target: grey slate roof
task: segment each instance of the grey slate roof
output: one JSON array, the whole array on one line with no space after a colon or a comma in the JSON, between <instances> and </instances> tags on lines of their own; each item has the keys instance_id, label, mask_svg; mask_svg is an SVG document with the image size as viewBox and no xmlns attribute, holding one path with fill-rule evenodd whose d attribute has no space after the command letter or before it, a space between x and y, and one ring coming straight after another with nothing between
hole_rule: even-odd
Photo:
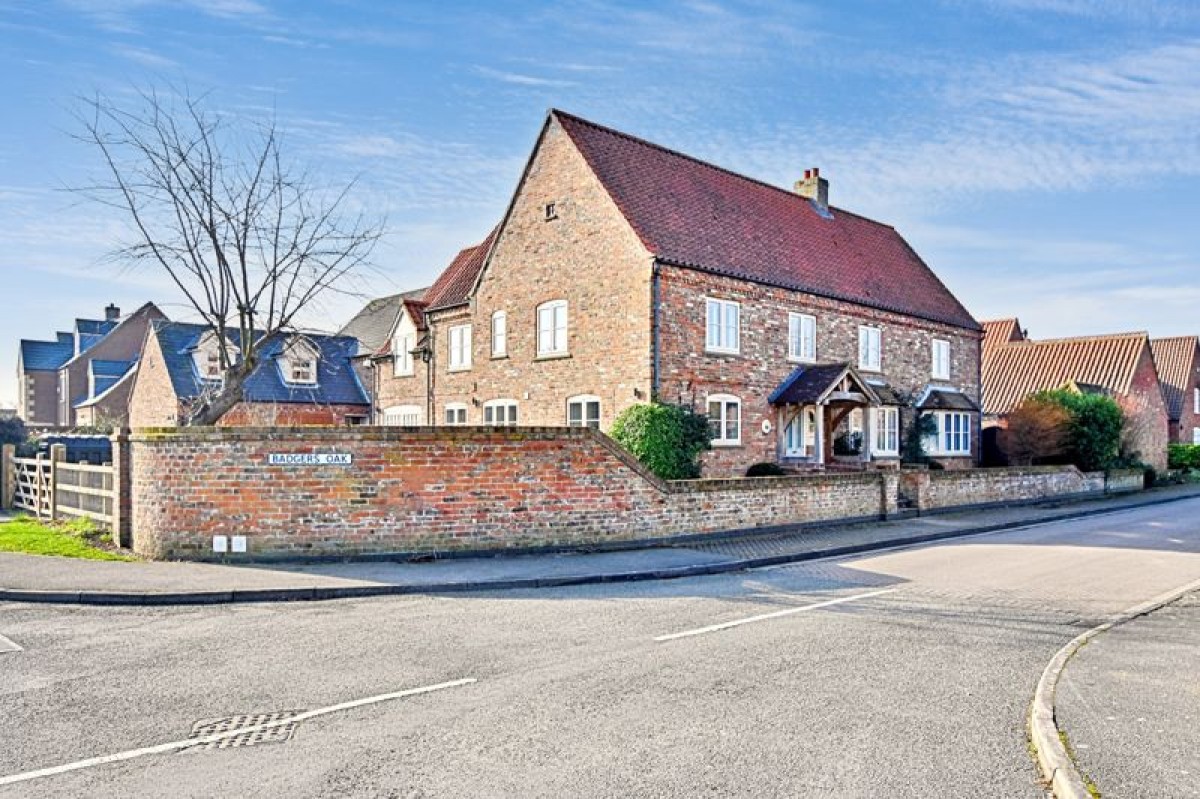
<instances>
[{"instance_id":1,"label":"grey slate roof","mask_svg":"<svg viewBox=\"0 0 1200 799\"><path fill-rule=\"evenodd\" d=\"M351 365L351 359L357 354L358 342L352 337L315 334L301 334L319 350L316 386L293 385L285 382L276 360L291 335L278 334L260 345L258 366L244 384L244 400L250 402L260 402L338 405L369 405L369 401ZM155 321L153 329L159 341L175 393L181 399L193 399L201 394L204 385L195 368L192 355L201 338L210 328L203 325ZM230 342L240 347L240 337L236 331L229 331Z\"/></svg>"},{"instance_id":2,"label":"grey slate roof","mask_svg":"<svg viewBox=\"0 0 1200 799\"><path fill-rule=\"evenodd\" d=\"M25 372L40 371L55 371L73 357L74 353L73 337L66 342L58 341L53 342L32 340L20 340L21 361Z\"/></svg>"},{"instance_id":3,"label":"grey slate roof","mask_svg":"<svg viewBox=\"0 0 1200 799\"><path fill-rule=\"evenodd\" d=\"M979 407L966 395L956 391L935 390L930 391L917 407L922 410L943 410L978 411Z\"/></svg>"},{"instance_id":4,"label":"grey slate roof","mask_svg":"<svg viewBox=\"0 0 1200 799\"><path fill-rule=\"evenodd\" d=\"M360 341L362 353L373 353L381 349L390 336L405 300L420 300L428 289L422 289L397 294L372 300L339 331L339 335L352 337Z\"/></svg>"}]
</instances>

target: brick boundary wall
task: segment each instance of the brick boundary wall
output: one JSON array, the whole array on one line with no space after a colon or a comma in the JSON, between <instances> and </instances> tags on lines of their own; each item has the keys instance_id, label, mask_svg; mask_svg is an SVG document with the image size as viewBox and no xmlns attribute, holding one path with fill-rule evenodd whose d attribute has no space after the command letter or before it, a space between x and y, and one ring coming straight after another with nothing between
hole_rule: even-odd
<instances>
[{"instance_id":1,"label":"brick boundary wall","mask_svg":"<svg viewBox=\"0 0 1200 799\"><path fill-rule=\"evenodd\" d=\"M1058 498L1063 499L1142 490L1144 479L1142 471L1118 470L1110 472L1082 472L1073 466L1034 466L961 470L905 470L901 473L900 492L912 506L925 513L945 510L1029 503Z\"/></svg>"},{"instance_id":2,"label":"brick boundary wall","mask_svg":"<svg viewBox=\"0 0 1200 799\"><path fill-rule=\"evenodd\" d=\"M973 472L871 472L665 482L657 479L607 436L587 428L363 427L355 428L182 428L136 430L129 438L129 484L134 552L147 558L202 560L224 558L212 552L212 536L247 536L248 553L237 558L260 560L493 551L556 547L601 547L709 533L783 527L833 520L886 518L897 513L902 481L924 476L926 503L952 496L976 505L1012 487L1013 479L972 478ZM1038 498L1081 491L1087 478L1068 468L1032 470L1019 482ZM350 465L270 465L270 454L349 454ZM1023 470L985 470L998 476Z\"/></svg>"}]
</instances>

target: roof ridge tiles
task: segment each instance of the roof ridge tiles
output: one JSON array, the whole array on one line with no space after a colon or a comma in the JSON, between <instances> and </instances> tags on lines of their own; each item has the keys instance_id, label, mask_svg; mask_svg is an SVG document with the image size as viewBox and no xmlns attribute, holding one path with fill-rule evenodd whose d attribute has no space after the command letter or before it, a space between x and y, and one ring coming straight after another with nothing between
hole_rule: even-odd
<instances>
[{"instance_id":1,"label":"roof ridge tiles","mask_svg":"<svg viewBox=\"0 0 1200 799\"><path fill-rule=\"evenodd\" d=\"M996 347L1011 347L1071 343L1081 343L1095 341L1126 339L1143 339L1150 340L1149 335L1146 331L1129 331L1127 332L1101 334L1043 339L1027 339L997 343Z\"/></svg>"}]
</instances>

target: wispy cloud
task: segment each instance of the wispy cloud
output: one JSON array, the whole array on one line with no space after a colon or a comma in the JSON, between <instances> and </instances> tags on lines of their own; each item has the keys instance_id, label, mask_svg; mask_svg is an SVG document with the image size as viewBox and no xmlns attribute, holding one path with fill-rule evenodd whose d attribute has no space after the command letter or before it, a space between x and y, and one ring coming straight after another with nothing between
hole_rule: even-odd
<instances>
[{"instance_id":1,"label":"wispy cloud","mask_svg":"<svg viewBox=\"0 0 1200 799\"><path fill-rule=\"evenodd\" d=\"M1031 13L1069 16L1095 20L1108 19L1128 20L1163 25L1175 24L1200 18L1200 11L1194 3L1167 0L956 0L953 4L985 8L995 11L1009 13Z\"/></svg>"},{"instance_id":2,"label":"wispy cloud","mask_svg":"<svg viewBox=\"0 0 1200 799\"><path fill-rule=\"evenodd\" d=\"M114 45L109 48L113 53L127 60L152 69L166 69L178 67L178 62L147 49L126 45Z\"/></svg>"},{"instance_id":3,"label":"wispy cloud","mask_svg":"<svg viewBox=\"0 0 1200 799\"><path fill-rule=\"evenodd\" d=\"M483 77L509 84L528 87L568 87L577 85L575 81L547 78L514 72L500 70L484 66L477 66L474 71Z\"/></svg>"}]
</instances>

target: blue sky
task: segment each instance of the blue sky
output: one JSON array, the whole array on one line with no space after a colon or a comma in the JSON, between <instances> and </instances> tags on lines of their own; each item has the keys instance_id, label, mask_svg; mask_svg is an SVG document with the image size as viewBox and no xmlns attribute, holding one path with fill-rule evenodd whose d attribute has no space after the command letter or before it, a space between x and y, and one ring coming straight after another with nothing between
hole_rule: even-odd
<instances>
[{"instance_id":1,"label":"blue sky","mask_svg":"<svg viewBox=\"0 0 1200 799\"><path fill-rule=\"evenodd\" d=\"M63 189L99 173L96 154L71 138L76 98L99 91L120 101L140 88L186 85L228 115L254 119L275 113L290 151L330 182L361 177L355 201L388 217L389 233L376 253L377 272L355 289L375 296L428 284L459 248L479 240L502 212L548 107L555 106L786 187L814 164L830 179L832 203L895 225L979 319L1016 314L1035 337L1145 329L1155 336L1200 333L1200 5L1186 0L972 0L812 3L753 0L516 3L229 0L78 0L0 3L0 266L5 300L0 318L0 404L14 404L17 339L50 338L77 316L96 316L110 300L129 310L152 298L171 316L187 314L161 276L106 260L124 234L123 219ZM308 326L334 329L353 313L355 300L336 297L313 309Z\"/></svg>"}]
</instances>

